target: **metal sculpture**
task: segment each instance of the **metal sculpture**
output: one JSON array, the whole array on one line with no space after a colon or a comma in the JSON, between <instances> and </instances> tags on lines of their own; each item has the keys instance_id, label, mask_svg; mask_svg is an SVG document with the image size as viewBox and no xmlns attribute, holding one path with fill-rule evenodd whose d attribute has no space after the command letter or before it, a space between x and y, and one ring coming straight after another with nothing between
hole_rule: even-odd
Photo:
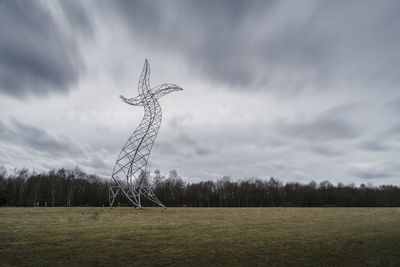
<instances>
[{"instance_id":1,"label":"metal sculpture","mask_svg":"<svg viewBox=\"0 0 400 267\"><path fill-rule=\"evenodd\" d=\"M154 194L152 185L148 181L146 175L146 170L149 156L160 127L162 116L161 108L158 99L163 96L169 93L183 90L179 86L172 84L164 84L150 89L150 68L148 60L146 58L144 65L138 84L138 96L133 98L128 99L120 95L120 97L125 103L136 106L144 106L144 116L139 125L123 147L114 166L109 192L110 207L112 207L118 194L121 193L136 207L141 208L141 196L145 197L157 205L163 207L165 207Z\"/></svg>"}]
</instances>

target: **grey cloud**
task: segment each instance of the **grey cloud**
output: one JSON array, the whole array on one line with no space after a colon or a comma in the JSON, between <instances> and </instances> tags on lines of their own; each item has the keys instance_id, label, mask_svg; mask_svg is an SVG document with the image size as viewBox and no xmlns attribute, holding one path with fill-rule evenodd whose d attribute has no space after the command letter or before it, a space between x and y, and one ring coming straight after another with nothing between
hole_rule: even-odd
<instances>
[{"instance_id":1,"label":"grey cloud","mask_svg":"<svg viewBox=\"0 0 400 267\"><path fill-rule=\"evenodd\" d=\"M0 136L2 140L12 145L24 147L27 149L32 149L39 152L44 152L54 156L63 156L67 155L75 157L83 155L85 152L83 148L74 140L67 136L58 136L43 129L14 120L12 124L8 126L4 123L0 122Z\"/></svg>"},{"instance_id":2,"label":"grey cloud","mask_svg":"<svg viewBox=\"0 0 400 267\"><path fill-rule=\"evenodd\" d=\"M349 171L349 174L353 175L359 178L366 179L371 179L384 178L392 176L392 175L393 174L382 171L367 169L369 170L356 168Z\"/></svg>"},{"instance_id":3,"label":"grey cloud","mask_svg":"<svg viewBox=\"0 0 400 267\"><path fill-rule=\"evenodd\" d=\"M108 168L108 164L101 156L97 155L97 152L79 160L79 164L80 164L85 167L88 167L94 170L95 170L96 173L101 173L99 174L107 175L110 173L110 169Z\"/></svg>"},{"instance_id":4,"label":"grey cloud","mask_svg":"<svg viewBox=\"0 0 400 267\"><path fill-rule=\"evenodd\" d=\"M0 153L0 160L3 164L11 166L32 168L42 171L43 169L72 168L79 165L89 172L101 175L108 176L115 156L104 149L93 150L90 145L83 145L71 137L63 134L58 134L42 129L38 126L30 125L17 120L13 120L7 123L0 121L0 150L4 150L4 153Z\"/></svg>"},{"instance_id":5,"label":"grey cloud","mask_svg":"<svg viewBox=\"0 0 400 267\"><path fill-rule=\"evenodd\" d=\"M330 146L325 145L319 145L312 147L311 151L312 151L321 155L327 156L329 157L338 156L342 156L344 153L344 151L335 149Z\"/></svg>"},{"instance_id":6,"label":"grey cloud","mask_svg":"<svg viewBox=\"0 0 400 267\"><path fill-rule=\"evenodd\" d=\"M386 137L396 137L400 135L400 123L398 123L388 129L385 133Z\"/></svg>"},{"instance_id":7,"label":"grey cloud","mask_svg":"<svg viewBox=\"0 0 400 267\"><path fill-rule=\"evenodd\" d=\"M10 132L8 128L1 120L0 123L0 136L3 138L9 138L11 135L11 130Z\"/></svg>"},{"instance_id":8,"label":"grey cloud","mask_svg":"<svg viewBox=\"0 0 400 267\"><path fill-rule=\"evenodd\" d=\"M68 1L63 1L59 2L60 6L68 21L69 26L71 27L75 34L84 34L83 37L90 38L94 37L94 26L91 20L90 15L81 1L77 0L70 0Z\"/></svg>"},{"instance_id":9,"label":"grey cloud","mask_svg":"<svg viewBox=\"0 0 400 267\"><path fill-rule=\"evenodd\" d=\"M63 27L53 16L48 8L41 6L40 2L32 1L16 1L1 1L0 6L0 35L4 37L0 39L0 92L16 97L24 97L28 95L46 95L53 92L67 92L79 79L84 65L74 36L69 36ZM70 24L69 26L77 36L81 31L90 32L92 27L79 8L69 2L59 4Z\"/></svg>"},{"instance_id":10,"label":"grey cloud","mask_svg":"<svg viewBox=\"0 0 400 267\"><path fill-rule=\"evenodd\" d=\"M282 140L278 138L275 137L271 139L268 138L269 140L266 145L266 146L271 147L282 147L286 145L286 143Z\"/></svg>"},{"instance_id":11,"label":"grey cloud","mask_svg":"<svg viewBox=\"0 0 400 267\"><path fill-rule=\"evenodd\" d=\"M201 156L206 155L211 153L211 151L209 149L200 147L196 149L195 152L197 155Z\"/></svg>"},{"instance_id":12,"label":"grey cloud","mask_svg":"<svg viewBox=\"0 0 400 267\"><path fill-rule=\"evenodd\" d=\"M386 177L385 181L397 183L399 170L383 164L395 159L400 129L398 117L399 93L397 86L399 63L399 3L395 1L336 2L314 1L145 1L89 1L30 2L0 1L0 34L8 38L0 38L0 93L16 97L66 92L77 83L78 91L63 97L51 97L51 105L28 96L23 102L0 98L4 119L0 123L0 156L5 164L54 168L81 165L88 172L109 175L122 144L132 131L131 113L127 114L109 96L119 90L116 85L135 87L137 82L131 61L146 57L164 67L163 79L173 74L185 90L181 96L162 104L165 117L149 163L149 169L154 167L166 171L175 167L186 177L214 178L227 173L236 178L253 176L266 177L284 177L291 180L297 177L351 178L357 181ZM215 92L220 86L244 90ZM297 97L279 92L303 92ZM119 75L120 80L113 78L110 69ZM6 124L12 117L18 120ZM60 123L59 118L66 118L65 123ZM370 168L371 161L378 166Z\"/></svg>"},{"instance_id":13,"label":"grey cloud","mask_svg":"<svg viewBox=\"0 0 400 267\"><path fill-rule=\"evenodd\" d=\"M360 164L356 164L348 170L348 174L364 179L379 179L391 177L391 178L398 179L400 172L400 163L388 160L387 161L365 162Z\"/></svg>"},{"instance_id":14,"label":"grey cloud","mask_svg":"<svg viewBox=\"0 0 400 267\"><path fill-rule=\"evenodd\" d=\"M196 156L201 156L208 155L213 152L211 149L205 146L201 146L191 137L186 133L180 132L178 136L173 137L168 141L159 141L154 144L154 148L160 153L166 156L174 156L185 155L189 157Z\"/></svg>"},{"instance_id":15,"label":"grey cloud","mask_svg":"<svg viewBox=\"0 0 400 267\"><path fill-rule=\"evenodd\" d=\"M165 155L169 155L176 154L176 150L173 145L167 142L158 142L154 143L154 149L155 149L161 153L161 154Z\"/></svg>"},{"instance_id":16,"label":"grey cloud","mask_svg":"<svg viewBox=\"0 0 400 267\"><path fill-rule=\"evenodd\" d=\"M264 16L275 5L275 1L253 1L249 2L237 1L175 1L161 4L157 2L147 1L115 1L111 5L116 12L115 16L121 17L133 34L135 39L164 51L167 50L185 55L190 61L188 65L196 66L197 70L217 81L222 81L240 85L249 84L253 78L253 73L244 62L251 55L251 51L244 44L249 42L244 35L249 29L245 28L242 22L254 16L254 11L259 16ZM104 9L109 10L109 3L105 2Z\"/></svg>"},{"instance_id":17,"label":"grey cloud","mask_svg":"<svg viewBox=\"0 0 400 267\"><path fill-rule=\"evenodd\" d=\"M290 5L285 1L169 1L164 3L148 1L113 1L111 5L116 17L121 18L134 35L134 39L166 52L185 56L192 70L200 71L209 79L245 89L254 88L280 87L279 90L298 90L313 83L321 87L335 87L344 81L352 84L369 86L392 87L398 80L397 72L399 59L397 51L400 41L400 18L396 15L400 5L397 1L342 2L307 1ZM109 2L103 2L103 7L109 15Z\"/></svg>"},{"instance_id":18,"label":"grey cloud","mask_svg":"<svg viewBox=\"0 0 400 267\"><path fill-rule=\"evenodd\" d=\"M393 100L388 103L389 109L390 109L399 115L400 113L400 99L397 99Z\"/></svg>"},{"instance_id":19,"label":"grey cloud","mask_svg":"<svg viewBox=\"0 0 400 267\"><path fill-rule=\"evenodd\" d=\"M389 150L389 147L388 147L381 142L383 141L373 140L369 140L367 141L361 142L359 145L360 148L365 150L374 151L382 151Z\"/></svg>"},{"instance_id":20,"label":"grey cloud","mask_svg":"<svg viewBox=\"0 0 400 267\"><path fill-rule=\"evenodd\" d=\"M293 123L282 123L278 124L278 131L283 133L288 136L292 138L296 138L300 137L309 141L326 141L338 139L350 139L354 138L358 136L358 131L350 123L343 119L336 117L322 115L313 120L302 123L295 122Z\"/></svg>"}]
</instances>

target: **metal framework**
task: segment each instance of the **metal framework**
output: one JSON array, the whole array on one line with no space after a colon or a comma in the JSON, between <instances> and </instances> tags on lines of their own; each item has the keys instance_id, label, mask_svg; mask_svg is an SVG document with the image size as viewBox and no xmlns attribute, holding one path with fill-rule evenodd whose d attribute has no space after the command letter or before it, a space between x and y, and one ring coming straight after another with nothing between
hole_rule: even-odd
<instances>
[{"instance_id":1,"label":"metal framework","mask_svg":"<svg viewBox=\"0 0 400 267\"><path fill-rule=\"evenodd\" d=\"M144 106L144 117L136 129L125 144L120 153L114 167L109 188L109 197L110 207L112 207L118 194L121 193L136 207L141 208L141 195L159 206L165 207L154 194L152 185L148 181L146 177L146 170L149 156L160 127L162 116L161 108L158 99L163 96L169 93L183 90L179 86L172 84L164 84L150 89L150 68L148 60L146 58L144 65L138 84L138 96L133 98L128 99L120 95L121 100L128 104L136 106Z\"/></svg>"}]
</instances>

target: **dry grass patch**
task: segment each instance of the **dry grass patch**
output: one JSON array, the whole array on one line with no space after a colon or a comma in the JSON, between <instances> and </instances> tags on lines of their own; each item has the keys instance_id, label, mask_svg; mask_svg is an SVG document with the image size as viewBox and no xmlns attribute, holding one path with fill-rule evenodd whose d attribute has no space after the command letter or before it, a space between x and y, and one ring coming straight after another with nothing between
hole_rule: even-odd
<instances>
[{"instance_id":1,"label":"dry grass patch","mask_svg":"<svg viewBox=\"0 0 400 267\"><path fill-rule=\"evenodd\" d=\"M25 265L98 265L102 266L139 265L235 265L256 266L260 265L283 266L295 265L320 266L375 266L379 265L400 266L400 208L170 208L166 209L150 208L139 210L131 208L78 208L0 208L0 266Z\"/></svg>"}]
</instances>

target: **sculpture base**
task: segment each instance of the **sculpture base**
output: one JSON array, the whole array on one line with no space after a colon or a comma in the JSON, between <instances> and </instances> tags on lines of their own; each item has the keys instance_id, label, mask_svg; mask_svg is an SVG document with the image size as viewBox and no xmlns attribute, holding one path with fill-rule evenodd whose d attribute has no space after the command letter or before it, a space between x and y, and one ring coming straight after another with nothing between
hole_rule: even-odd
<instances>
[{"instance_id":1,"label":"sculpture base","mask_svg":"<svg viewBox=\"0 0 400 267\"><path fill-rule=\"evenodd\" d=\"M143 196L155 204L161 207L166 208L155 195L151 186L127 186L121 185L111 186L110 184L109 189L109 198L110 208L112 208L114 204L114 202L116 198L120 192L132 203L135 208L142 208L141 201L141 196Z\"/></svg>"}]
</instances>

